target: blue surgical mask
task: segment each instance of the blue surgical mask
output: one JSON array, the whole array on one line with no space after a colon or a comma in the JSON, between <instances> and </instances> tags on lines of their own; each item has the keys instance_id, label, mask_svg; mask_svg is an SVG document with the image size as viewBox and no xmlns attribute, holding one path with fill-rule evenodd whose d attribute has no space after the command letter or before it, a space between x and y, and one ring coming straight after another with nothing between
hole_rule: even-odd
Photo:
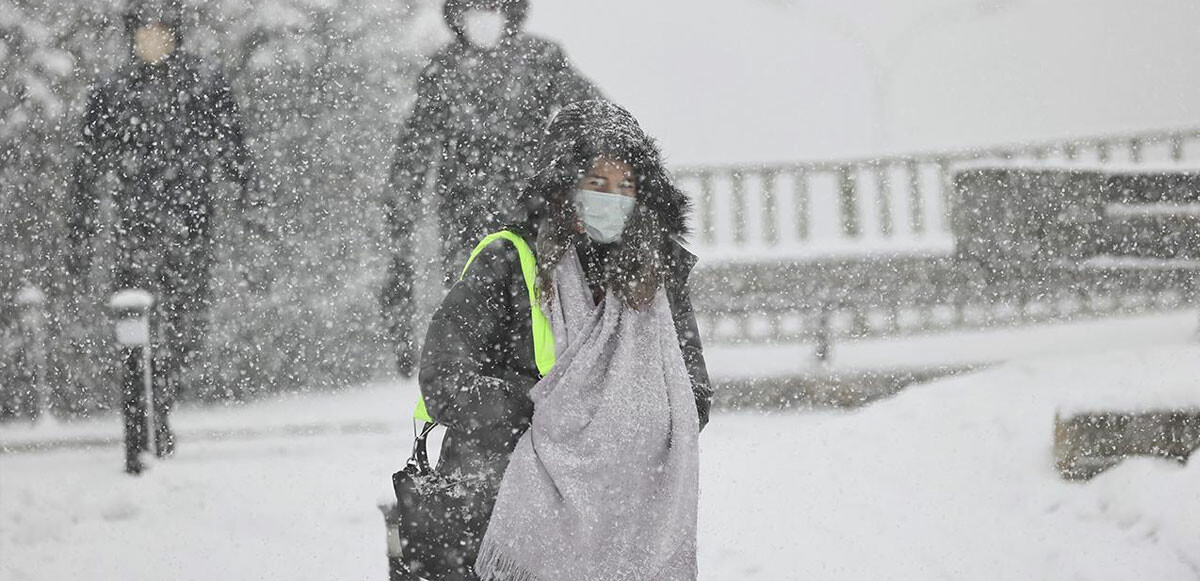
<instances>
[{"instance_id":1,"label":"blue surgical mask","mask_svg":"<svg viewBox=\"0 0 1200 581\"><path fill-rule=\"evenodd\" d=\"M579 216L590 238L597 243L612 243L620 238L625 228L626 224L636 205L636 199L632 197L580 189L575 191L572 198Z\"/></svg>"}]
</instances>

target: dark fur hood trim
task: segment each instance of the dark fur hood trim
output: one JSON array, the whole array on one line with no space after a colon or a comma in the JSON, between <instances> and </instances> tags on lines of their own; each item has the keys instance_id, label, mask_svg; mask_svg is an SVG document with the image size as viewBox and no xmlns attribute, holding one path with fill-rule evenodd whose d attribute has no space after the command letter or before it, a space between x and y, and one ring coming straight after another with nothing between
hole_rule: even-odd
<instances>
[{"instance_id":1,"label":"dark fur hood trim","mask_svg":"<svg viewBox=\"0 0 1200 581\"><path fill-rule=\"evenodd\" d=\"M692 206L686 194L676 187L664 165L661 152L654 139L647 135L632 115L626 109L607 101L593 100L574 103L562 109L551 122L542 138L535 173L525 190L525 200L534 221L547 214L547 204L553 203L556 195L573 190L580 177L587 171L596 157L601 154L612 155L630 164L638 176L639 203L652 212L667 238L679 239L688 233L687 222Z\"/></svg>"},{"instance_id":2,"label":"dark fur hood trim","mask_svg":"<svg viewBox=\"0 0 1200 581\"><path fill-rule=\"evenodd\" d=\"M637 204L619 241L607 248L603 262L596 268L588 269L589 283L620 295L630 307L639 308L649 305L660 285L669 279L674 269L669 256L686 230L689 200L674 184L663 165L660 150L628 111L607 101L593 100L574 103L563 108L551 122L540 143L536 172L521 195L529 211L530 222L538 231L539 283L551 301L553 269L567 253L592 243L574 227L578 217L569 196L598 156L606 155L629 163L637 177Z\"/></svg>"}]
</instances>

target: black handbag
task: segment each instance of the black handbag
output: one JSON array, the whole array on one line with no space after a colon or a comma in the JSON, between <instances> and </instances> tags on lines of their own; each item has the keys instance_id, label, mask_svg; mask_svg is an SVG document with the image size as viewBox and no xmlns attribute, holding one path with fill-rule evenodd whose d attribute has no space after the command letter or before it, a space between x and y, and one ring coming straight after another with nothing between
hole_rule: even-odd
<instances>
[{"instance_id":1,"label":"black handbag","mask_svg":"<svg viewBox=\"0 0 1200 581\"><path fill-rule=\"evenodd\" d=\"M469 482L436 472L430 467L426 441L436 424L426 423L414 440L413 452L404 469L394 473L392 479L397 501L398 528L403 565L414 578L435 581L474 580L473 563L487 524L475 505L476 496Z\"/></svg>"}]
</instances>

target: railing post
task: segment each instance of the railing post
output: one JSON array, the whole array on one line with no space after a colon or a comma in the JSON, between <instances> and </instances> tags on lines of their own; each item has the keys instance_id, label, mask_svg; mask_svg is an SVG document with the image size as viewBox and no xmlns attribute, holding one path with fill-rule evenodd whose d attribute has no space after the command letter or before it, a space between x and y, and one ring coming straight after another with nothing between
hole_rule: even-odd
<instances>
[{"instance_id":1,"label":"railing post","mask_svg":"<svg viewBox=\"0 0 1200 581\"><path fill-rule=\"evenodd\" d=\"M890 165L886 163L880 163L876 168L878 189L877 194L877 203L880 235L886 238L892 236L894 232L892 210Z\"/></svg>"},{"instance_id":2,"label":"railing post","mask_svg":"<svg viewBox=\"0 0 1200 581\"><path fill-rule=\"evenodd\" d=\"M1173 134L1170 140L1171 146L1171 157L1172 161L1177 162L1183 161L1183 152L1184 144L1182 136L1178 134Z\"/></svg>"},{"instance_id":3,"label":"railing post","mask_svg":"<svg viewBox=\"0 0 1200 581\"><path fill-rule=\"evenodd\" d=\"M1185 299L1192 307L1196 307L1200 306L1200 269L1192 269L1187 275L1187 283L1185 286ZM1198 341L1200 341L1200 316L1197 319L1197 326L1193 336Z\"/></svg>"},{"instance_id":4,"label":"railing post","mask_svg":"<svg viewBox=\"0 0 1200 581\"><path fill-rule=\"evenodd\" d=\"M1143 144L1142 139L1134 138L1129 140L1130 160L1134 163L1140 164L1143 160Z\"/></svg>"},{"instance_id":5,"label":"railing post","mask_svg":"<svg viewBox=\"0 0 1200 581\"><path fill-rule=\"evenodd\" d=\"M794 185L794 204L795 234L800 241L806 240L811 236L810 225L810 196L808 184L808 171L798 170L793 173Z\"/></svg>"},{"instance_id":6,"label":"railing post","mask_svg":"<svg viewBox=\"0 0 1200 581\"><path fill-rule=\"evenodd\" d=\"M703 171L699 173L700 183L700 206L699 211L700 227L700 236L703 244L707 246L714 246L716 241L715 210L714 206L715 202L713 175L711 171Z\"/></svg>"},{"instance_id":7,"label":"railing post","mask_svg":"<svg viewBox=\"0 0 1200 581\"><path fill-rule=\"evenodd\" d=\"M733 239L736 245L744 245L747 241L747 228L746 211L747 207L745 181L745 173L736 169L730 172L731 186L731 217L733 221Z\"/></svg>"},{"instance_id":8,"label":"railing post","mask_svg":"<svg viewBox=\"0 0 1200 581\"><path fill-rule=\"evenodd\" d=\"M909 175L910 199L909 217L913 234L918 236L924 233L925 229L924 210L924 203L920 179L920 172L918 162L910 160L906 164Z\"/></svg>"},{"instance_id":9,"label":"railing post","mask_svg":"<svg viewBox=\"0 0 1200 581\"><path fill-rule=\"evenodd\" d=\"M826 367L830 364L833 353L833 340L832 319L834 312L833 303L823 298L816 314L815 340L814 355L817 363L822 367Z\"/></svg>"},{"instance_id":10,"label":"railing post","mask_svg":"<svg viewBox=\"0 0 1200 581\"><path fill-rule=\"evenodd\" d=\"M943 158L936 161L939 175L939 184L941 188L941 197L942 205L940 219L944 230L952 230L948 233L953 235L953 218L957 201L956 197L957 193L954 188L953 179L950 169L951 163L948 159Z\"/></svg>"},{"instance_id":11,"label":"railing post","mask_svg":"<svg viewBox=\"0 0 1200 581\"><path fill-rule=\"evenodd\" d=\"M771 169L761 171L761 177L763 197L762 202L762 243L768 247L777 245L779 241L779 220L777 208L776 183L778 171Z\"/></svg>"},{"instance_id":12,"label":"railing post","mask_svg":"<svg viewBox=\"0 0 1200 581\"><path fill-rule=\"evenodd\" d=\"M840 170L840 204L842 228L844 235L854 238L861 236L861 227L858 213L857 186L857 181L854 175L855 166L843 166Z\"/></svg>"}]
</instances>

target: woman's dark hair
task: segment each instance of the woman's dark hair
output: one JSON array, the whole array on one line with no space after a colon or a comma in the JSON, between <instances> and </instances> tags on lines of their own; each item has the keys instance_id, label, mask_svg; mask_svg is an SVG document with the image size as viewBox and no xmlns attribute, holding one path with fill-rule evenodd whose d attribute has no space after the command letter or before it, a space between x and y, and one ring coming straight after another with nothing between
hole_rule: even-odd
<instances>
[{"instance_id":1,"label":"woman's dark hair","mask_svg":"<svg viewBox=\"0 0 1200 581\"><path fill-rule=\"evenodd\" d=\"M637 179L637 203L621 238L610 251L601 271L588 273L591 281L618 295L632 308L648 306L668 273L662 252L669 237L684 235L688 203L685 195L674 186L664 167L656 144L642 129L630 113L617 105L603 101L584 101L567 106L555 116L543 136L537 173L531 178L522 194L530 213L531 224L539 228L538 244L539 284L548 299L553 300L553 273L557 265L571 248L588 243L587 236L576 231L577 215L570 196L597 158L606 157L629 164Z\"/></svg>"}]
</instances>

